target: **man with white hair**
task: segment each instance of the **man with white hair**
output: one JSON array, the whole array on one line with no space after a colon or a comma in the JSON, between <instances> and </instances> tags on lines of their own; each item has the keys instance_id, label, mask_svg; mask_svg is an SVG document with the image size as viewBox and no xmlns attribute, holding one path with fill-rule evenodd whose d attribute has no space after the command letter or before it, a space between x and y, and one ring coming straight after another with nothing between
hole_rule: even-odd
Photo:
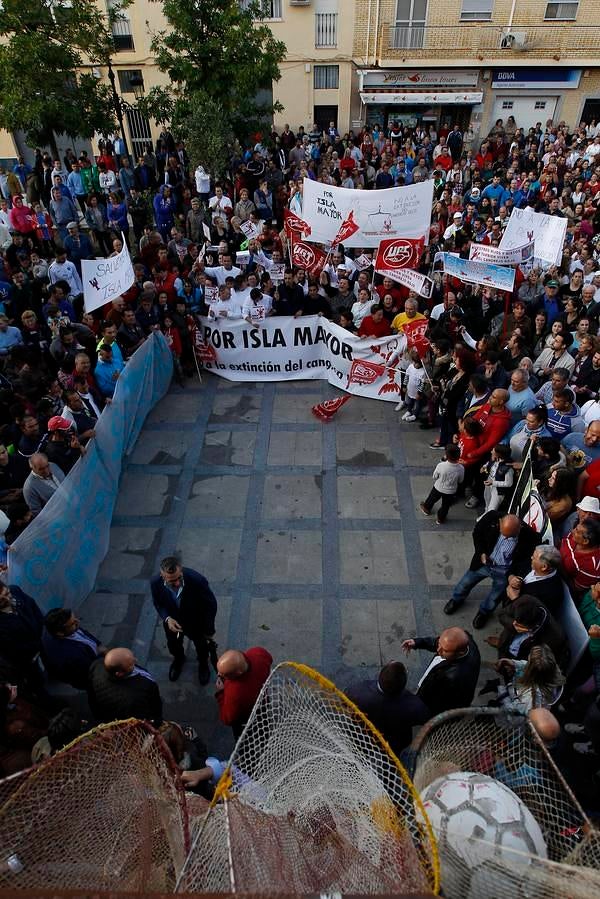
<instances>
[{"instance_id":1,"label":"man with white hair","mask_svg":"<svg viewBox=\"0 0 600 899\"><path fill-rule=\"evenodd\" d=\"M28 459L31 471L23 487L23 497L33 516L37 516L54 494L66 477L59 466L54 463L49 462L48 457L42 453L35 453Z\"/></svg>"}]
</instances>

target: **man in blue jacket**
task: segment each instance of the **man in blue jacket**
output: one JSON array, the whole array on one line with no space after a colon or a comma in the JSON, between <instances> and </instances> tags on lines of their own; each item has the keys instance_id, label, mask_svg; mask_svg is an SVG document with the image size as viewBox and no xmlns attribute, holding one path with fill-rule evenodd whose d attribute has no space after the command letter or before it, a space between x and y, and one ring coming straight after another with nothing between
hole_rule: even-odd
<instances>
[{"instance_id":1,"label":"man in blue jacket","mask_svg":"<svg viewBox=\"0 0 600 899\"><path fill-rule=\"evenodd\" d=\"M97 658L106 654L106 648L102 646L97 638L80 626L80 622L69 608L54 608L47 613L44 620L44 629L42 635L42 655L46 669L52 677L77 689L83 690L87 688L89 668Z\"/></svg>"},{"instance_id":2,"label":"man in blue jacket","mask_svg":"<svg viewBox=\"0 0 600 899\"><path fill-rule=\"evenodd\" d=\"M198 661L198 674L201 685L207 685L210 679L210 673L208 664L211 639L215 632L214 622L217 610L217 601L205 577L192 569L182 567L178 559L174 557L167 557L160 563L160 573L151 580L151 590L154 605L163 622L169 651L174 658L169 671L169 679L174 682L179 678L185 659L183 640L186 635L195 645Z\"/></svg>"}]
</instances>

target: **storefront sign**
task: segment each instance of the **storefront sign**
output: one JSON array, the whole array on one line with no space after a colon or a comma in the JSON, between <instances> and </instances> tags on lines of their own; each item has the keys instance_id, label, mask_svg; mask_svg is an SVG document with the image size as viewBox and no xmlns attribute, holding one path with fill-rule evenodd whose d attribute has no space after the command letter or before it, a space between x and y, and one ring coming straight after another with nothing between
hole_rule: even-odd
<instances>
[{"instance_id":1,"label":"storefront sign","mask_svg":"<svg viewBox=\"0 0 600 899\"><path fill-rule=\"evenodd\" d=\"M459 92L425 93L418 92L400 93L383 91L372 93L360 93L363 104L414 105L433 105L437 104L450 105L464 105L481 103L483 99L483 92Z\"/></svg>"},{"instance_id":2,"label":"storefront sign","mask_svg":"<svg viewBox=\"0 0 600 899\"><path fill-rule=\"evenodd\" d=\"M492 88L513 90L518 89L573 89L579 86L581 74L581 69L537 68L517 68L513 69L502 69L493 71L491 84Z\"/></svg>"},{"instance_id":3,"label":"storefront sign","mask_svg":"<svg viewBox=\"0 0 600 899\"><path fill-rule=\"evenodd\" d=\"M361 79L361 90L365 88L382 87L476 87L478 83L479 73L478 69L470 70L445 70L441 69L435 70L424 70L404 69L388 71L383 70L359 71L358 75Z\"/></svg>"}]
</instances>

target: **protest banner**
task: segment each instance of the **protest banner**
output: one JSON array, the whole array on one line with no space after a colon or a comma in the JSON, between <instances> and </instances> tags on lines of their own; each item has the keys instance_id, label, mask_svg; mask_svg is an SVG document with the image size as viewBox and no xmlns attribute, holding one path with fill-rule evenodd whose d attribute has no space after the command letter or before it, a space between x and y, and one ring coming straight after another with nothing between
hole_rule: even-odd
<instances>
[{"instance_id":1,"label":"protest banner","mask_svg":"<svg viewBox=\"0 0 600 899\"><path fill-rule=\"evenodd\" d=\"M351 209L345 219L342 223L337 233L332 242L332 247L337 247L338 245L346 243L359 229L359 225L354 221L354 211Z\"/></svg>"},{"instance_id":2,"label":"protest banner","mask_svg":"<svg viewBox=\"0 0 600 899\"><path fill-rule=\"evenodd\" d=\"M310 242L333 243L341 226L348 218L351 211L358 229L343 242L346 247L377 247L382 239L397 237L428 238L434 187L433 179L407 186L374 191L348 189L324 184L305 178L303 184L303 218L310 224L311 232L307 238Z\"/></svg>"},{"instance_id":3,"label":"protest banner","mask_svg":"<svg viewBox=\"0 0 600 899\"><path fill-rule=\"evenodd\" d=\"M397 402L400 395L401 375L388 360L399 358L407 347L407 338L403 335L362 339L320 316L306 316L298 318L280 316L268 318L257 328L241 320L213 320L205 317L201 319L203 346L214 350L214 359L202 360L206 369L222 377L237 381L273 381L311 379L324 379L349 393ZM208 358L211 349L204 351Z\"/></svg>"},{"instance_id":4,"label":"protest banner","mask_svg":"<svg viewBox=\"0 0 600 899\"><path fill-rule=\"evenodd\" d=\"M384 271L390 271L407 268L414 269L420 262L424 246L424 238L417 239L405 238L396 238L388 240L382 240L379 245L375 261L375 268L380 274Z\"/></svg>"},{"instance_id":5,"label":"protest banner","mask_svg":"<svg viewBox=\"0 0 600 899\"><path fill-rule=\"evenodd\" d=\"M204 300L207 305L217 301L219 294L218 287L210 285L205 285L204 290Z\"/></svg>"},{"instance_id":6,"label":"protest banner","mask_svg":"<svg viewBox=\"0 0 600 899\"><path fill-rule=\"evenodd\" d=\"M375 272L385 277L402 284L425 298L430 298L433 288L433 281L420 273L410 269L380 270L376 268Z\"/></svg>"},{"instance_id":7,"label":"protest banner","mask_svg":"<svg viewBox=\"0 0 600 899\"><path fill-rule=\"evenodd\" d=\"M515 278L515 269L468 260L445 253L444 264L444 273L465 282L478 284L504 291L512 292Z\"/></svg>"},{"instance_id":8,"label":"protest banner","mask_svg":"<svg viewBox=\"0 0 600 899\"><path fill-rule=\"evenodd\" d=\"M416 349L419 356L422 360L430 346L430 340L425 336L429 325L429 320L420 318L414 321L407 321L402 327L403 332L407 339L407 349Z\"/></svg>"},{"instance_id":9,"label":"protest banner","mask_svg":"<svg viewBox=\"0 0 600 899\"><path fill-rule=\"evenodd\" d=\"M86 312L90 312L111 302L130 288L136 279L126 241L123 233L121 237L123 246L119 254L105 259L82 260L82 280L84 291L84 307Z\"/></svg>"},{"instance_id":10,"label":"protest banner","mask_svg":"<svg viewBox=\"0 0 600 899\"><path fill-rule=\"evenodd\" d=\"M358 258L354 260L356 268L359 272L369 269L373 263L373 259L365 254L361 254Z\"/></svg>"},{"instance_id":11,"label":"protest banner","mask_svg":"<svg viewBox=\"0 0 600 899\"><path fill-rule=\"evenodd\" d=\"M259 237L261 232L259 227L249 220L244 222L240 223L240 229L249 240L255 239Z\"/></svg>"},{"instance_id":12,"label":"protest banner","mask_svg":"<svg viewBox=\"0 0 600 899\"><path fill-rule=\"evenodd\" d=\"M238 251L236 254L236 265L240 267L244 267L249 264L251 255L249 251Z\"/></svg>"},{"instance_id":13,"label":"protest banner","mask_svg":"<svg viewBox=\"0 0 600 899\"><path fill-rule=\"evenodd\" d=\"M533 258L534 254L534 240L522 246L504 249L501 247L497 247L481 244L471 243L470 252L470 260L499 265L525 264Z\"/></svg>"},{"instance_id":14,"label":"protest banner","mask_svg":"<svg viewBox=\"0 0 600 899\"><path fill-rule=\"evenodd\" d=\"M500 243L500 249L505 250L521 246L534 240L534 258L540 260L543 266L558 265L561 261L568 220L564 218L534 212L530 207L523 209L513 209L509 221Z\"/></svg>"},{"instance_id":15,"label":"protest banner","mask_svg":"<svg viewBox=\"0 0 600 899\"><path fill-rule=\"evenodd\" d=\"M324 267L327 256L322 250L303 241L298 240L292 242L292 256L291 261L294 266L305 269L307 273L316 276L320 274Z\"/></svg>"}]
</instances>

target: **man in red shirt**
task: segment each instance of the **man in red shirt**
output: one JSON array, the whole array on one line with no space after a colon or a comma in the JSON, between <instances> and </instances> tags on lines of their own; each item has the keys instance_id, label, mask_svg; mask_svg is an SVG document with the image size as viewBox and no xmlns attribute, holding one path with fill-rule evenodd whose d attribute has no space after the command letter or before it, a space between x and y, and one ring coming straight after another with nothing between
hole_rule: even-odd
<instances>
[{"instance_id":1,"label":"man in red shirt","mask_svg":"<svg viewBox=\"0 0 600 899\"><path fill-rule=\"evenodd\" d=\"M236 740L239 738L250 715L260 692L269 675L273 659L269 652L260 647L254 647L243 652L236 650L228 650L221 655L217 663L216 697L219 707L219 716L222 723L231 726Z\"/></svg>"},{"instance_id":2,"label":"man in red shirt","mask_svg":"<svg viewBox=\"0 0 600 899\"><path fill-rule=\"evenodd\" d=\"M358 337L373 337L377 338L391 335L391 328L389 323L384 317L383 305L375 304L371 306L370 315L364 316L358 332Z\"/></svg>"}]
</instances>

